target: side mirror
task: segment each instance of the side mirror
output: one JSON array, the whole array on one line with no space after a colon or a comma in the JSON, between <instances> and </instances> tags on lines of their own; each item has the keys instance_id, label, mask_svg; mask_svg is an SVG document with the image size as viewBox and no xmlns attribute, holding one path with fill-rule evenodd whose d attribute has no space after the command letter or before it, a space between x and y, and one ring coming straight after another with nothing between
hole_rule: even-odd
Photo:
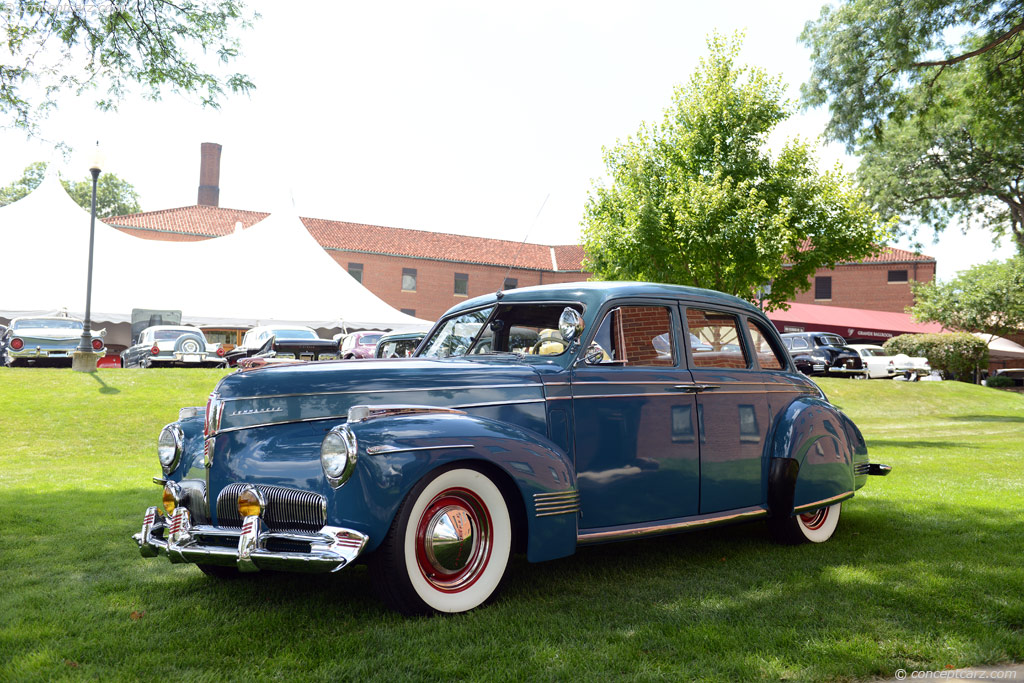
<instances>
[{"instance_id":1,"label":"side mirror","mask_svg":"<svg viewBox=\"0 0 1024 683\"><path fill-rule=\"evenodd\" d=\"M566 307L562 312L559 319L559 332L563 340L567 343L571 342L582 334L584 327L584 320L578 311L574 308L570 307Z\"/></svg>"},{"instance_id":2,"label":"side mirror","mask_svg":"<svg viewBox=\"0 0 1024 683\"><path fill-rule=\"evenodd\" d=\"M609 359L608 356L601 346L596 342L592 342L584 355L584 362L588 364L599 364Z\"/></svg>"}]
</instances>

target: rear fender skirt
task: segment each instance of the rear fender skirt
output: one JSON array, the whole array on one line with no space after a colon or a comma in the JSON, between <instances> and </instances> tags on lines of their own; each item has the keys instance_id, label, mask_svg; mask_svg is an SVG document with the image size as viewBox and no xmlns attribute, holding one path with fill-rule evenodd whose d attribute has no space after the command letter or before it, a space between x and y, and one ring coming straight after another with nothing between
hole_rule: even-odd
<instances>
[{"instance_id":1,"label":"rear fender skirt","mask_svg":"<svg viewBox=\"0 0 1024 683\"><path fill-rule=\"evenodd\" d=\"M817 503L849 497L855 489L854 464L862 459L867 460L866 448L859 432L849 419L830 404L817 398L804 396L796 399L780 413L774 426L770 449L771 459L768 482L768 499L770 514L775 517L792 515L794 509L804 509Z\"/></svg>"}]
</instances>

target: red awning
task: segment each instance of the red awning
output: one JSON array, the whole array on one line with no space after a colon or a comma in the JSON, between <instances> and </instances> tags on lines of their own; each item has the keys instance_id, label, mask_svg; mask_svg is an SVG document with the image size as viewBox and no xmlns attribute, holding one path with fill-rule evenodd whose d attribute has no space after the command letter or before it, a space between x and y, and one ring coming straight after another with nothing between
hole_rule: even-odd
<instances>
[{"instance_id":1,"label":"red awning","mask_svg":"<svg viewBox=\"0 0 1024 683\"><path fill-rule=\"evenodd\" d=\"M838 334L846 339L883 340L906 333L936 333L944 331L943 327L936 323L915 323L909 314L798 303L791 303L788 311L777 310L766 314L781 332L826 332Z\"/></svg>"}]
</instances>

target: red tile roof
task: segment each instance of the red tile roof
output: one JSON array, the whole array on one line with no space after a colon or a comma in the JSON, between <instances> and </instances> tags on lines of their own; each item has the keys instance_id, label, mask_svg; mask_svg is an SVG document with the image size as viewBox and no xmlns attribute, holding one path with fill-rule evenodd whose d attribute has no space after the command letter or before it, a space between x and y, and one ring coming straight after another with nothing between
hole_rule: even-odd
<instances>
[{"instance_id":1,"label":"red tile roof","mask_svg":"<svg viewBox=\"0 0 1024 683\"><path fill-rule=\"evenodd\" d=\"M583 248L579 245L556 245L522 244L512 241L354 223L315 218L301 218L303 223L317 241L327 249L412 257L459 262L507 266L515 259L517 268L582 272ZM197 205L107 218L107 223L116 227L208 237L216 237L233 233L237 221L246 228L266 218L269 213ZM883 247L879 252L858 262L863 263L934 261L932 257L893 247Z\"/></svg>"},{"instance_id":2,"label":"red tile roof","mask_svg":"<svg viewBox=\"0 0 1024 683\"><path fill-rule=\"evenodd\" d=\"M542 270L581 271L583 254L582 247L575 245L561 245L551 246L494 239L354 223L315 218L300 218L315 239L327 249L402 256L450 261L508 266L514 259L517 268ZM112 226L211 237L233 233L237 221L247 228L270 215L266 213L205 206L190 206L114 217L105 221Z\"/></svg>"}]
</instances>

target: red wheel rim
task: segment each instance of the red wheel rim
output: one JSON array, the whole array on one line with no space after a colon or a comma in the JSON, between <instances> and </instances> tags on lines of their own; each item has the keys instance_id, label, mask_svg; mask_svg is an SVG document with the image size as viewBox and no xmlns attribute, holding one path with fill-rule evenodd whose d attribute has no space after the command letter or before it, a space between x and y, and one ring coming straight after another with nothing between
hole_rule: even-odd
<instances>
[{"instance_id":1,"label":"red wheel rim","mask_svg":"<svg viewBox=\"0 0 1024 683\"><path fill-rule=\"evenodd\" d=\"M456 593L467 589L475 583L485 571L491 554L493 533L490 514L484 502L472 491L462 488L450 488L436 495L425 508L418 521L416 531L416 557L419 570L423 577L436 590L447 593Z\"/></svg>"},{"instance_id":2,"label":"red wheel rim","mask_svg":"<svg viewBox=\"0 0 1024 683\"><path fill-rule=\"evenodd\" d=\"M814 512L800 515L800 519L803 526L810 531L816 530L822 527L828 518L828 512L829 508L823 508Z\"/></svg>"}]
</instances>

